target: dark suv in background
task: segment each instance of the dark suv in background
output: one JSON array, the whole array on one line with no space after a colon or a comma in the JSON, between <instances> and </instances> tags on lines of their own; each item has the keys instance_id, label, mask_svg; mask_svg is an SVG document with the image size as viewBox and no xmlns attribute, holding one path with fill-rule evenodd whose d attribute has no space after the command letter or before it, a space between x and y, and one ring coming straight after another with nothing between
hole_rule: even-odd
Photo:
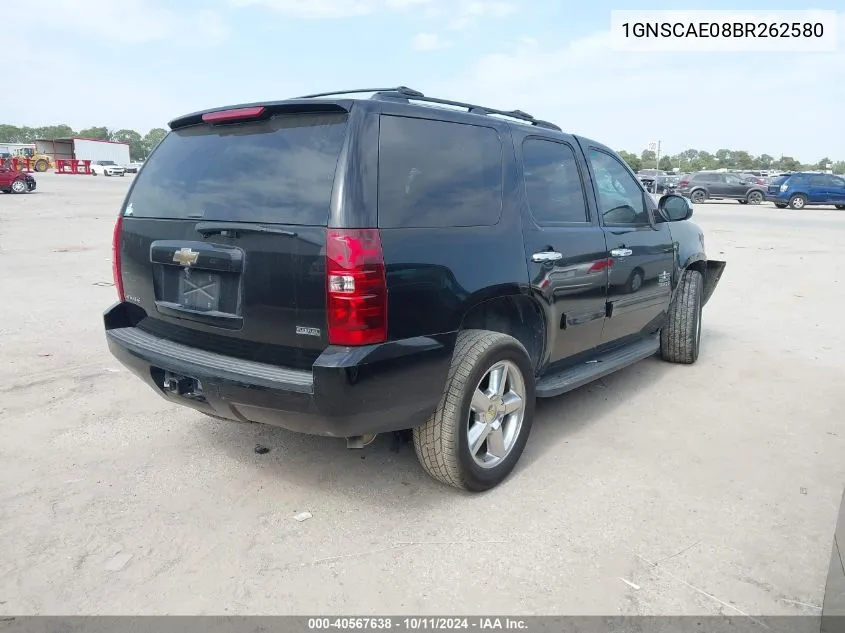
<instances>
[{"instance_id":1,"label":"dark suv in background","mask_svg":"<svg viewBox=\"0 0 845 633\"><path fill-rule=\"evenodd\" d=\"M361 448L379 433L413 429L413 443L424 470L444 483L475 491L491 488L508 476L523 450L533 421L535 398L557 396L656 353L672 363L695 363L700 350L702 309L718 283L726 262L707 260L701 229L689 221L693 209L685 197L666 195L657 204L618 155L605 146L524 114L434 98L401 86L360 99L348 91L211 110L176 118L130 188L114 229L114 280L120 300L104 316L110 351L154 390L170 400L220 418L271 424L297 431L347 439L349 447Z\"/></svg>"},{"instance_id":2,"label":"dark suv in background","mask_svg":"<svg viewBox=\"0 0 845 633\"><path fill-rule=\"evenodd\" d=\"M766 199L766 186L733 173L713 171L699 171L681 179L676 188L677 193L690 198L695 203L701 203L709 199L731 199L736 200L742 204L759 204Z\"/></svg>"}]
</instances>

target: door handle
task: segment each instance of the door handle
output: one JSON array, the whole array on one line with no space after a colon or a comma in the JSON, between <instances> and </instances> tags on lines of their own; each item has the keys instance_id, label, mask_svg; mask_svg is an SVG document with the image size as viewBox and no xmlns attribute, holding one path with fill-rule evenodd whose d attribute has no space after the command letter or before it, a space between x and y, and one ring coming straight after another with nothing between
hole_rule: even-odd
<instances>
[{"instance_id":1,"label":"door handle","mask_svg":"<svg viewBox=\"0 0 845 633\"><path fill-rule=\"evenodd\" d=\"M618 248L616 249L611 249L610 254L614 257L624 257L632 255L633 251L631 249L623 248Z\"/></svg>"},{"instance_id":2,"label":"door handle","mask_svg":"<svg viewBox=\"0 0 845 633\"><path fill-rule=\"evenodd\" d=\"M559 260L563 258L563 254L555 251L541 251L543 252L534 253L532 256L532 261L537 263L550 262Z\"/></svg>"}]
</instances>

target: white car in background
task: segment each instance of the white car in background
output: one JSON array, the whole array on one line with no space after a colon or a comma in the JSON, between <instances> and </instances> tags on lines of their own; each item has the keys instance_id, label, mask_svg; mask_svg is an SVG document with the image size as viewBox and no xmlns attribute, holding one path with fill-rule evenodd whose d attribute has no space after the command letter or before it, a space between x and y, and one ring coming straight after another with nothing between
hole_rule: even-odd
<instances>
[{"instance_id":1,"label":"white car in background","mask_svg":"<svg viewBox=\"0 0 845 633\"><path fill-rule=\"evenodd\" d=\"M124 167L117 165L114 161L104 160L92 161L91 167L92 175L117 176L123 177L125 175L125 171Z\"/></svg>"},{"instance_id":2,"label":"white car in background","mask_svg":"<svg viewBox=\"0 0 845 633\"><path fill-rule=\"evenodd\" d=\"M134 161L124 166L125 173L137 173L143 164L143 162Z\"/></svg>"}]
</instances>

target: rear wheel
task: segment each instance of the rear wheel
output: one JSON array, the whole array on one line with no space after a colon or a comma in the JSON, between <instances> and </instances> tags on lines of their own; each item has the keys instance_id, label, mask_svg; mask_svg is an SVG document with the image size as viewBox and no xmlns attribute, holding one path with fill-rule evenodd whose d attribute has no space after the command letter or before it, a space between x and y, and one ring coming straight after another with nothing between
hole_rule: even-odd
<instances>
[{"instance_id":1,"label":"rear wheel","mask_svg":"<svg viewBox=\"0 0 845 633\"><path fill-rule=\"evenodd\" d=\"M706 200L706 195L705 190L697 189L690 193L690 198L693 203L702 203Z\"/></svg>"},{"instance_id":2,"label":"rear wheel","mask_svg":"<svg viewBox=\"0 0 845 633\"><path fill-rule=\"evenodd\" d=\"M666 323L660 332L660 349L662 358L667 361L682 364L692 364L698 359L700 347L703 286L703 277L699 271L689 269L684 271L677 294L670 307Z\"/></svg>"},{"instance_id":3,"label":"rear wheel","mask_svg":"<svg viewBox=\"0 0 845 633\"><path fill-rule=\"evenodd\" d=\"M642 286L643 280L644 279L643 272L638 268L633 270L626 283L625 290L628 293L634 293L638 291Z\"/></svg>"},{"instance_id":4,"label":"rear wheel","mask_svg":"<svg viewBox=\"0 0 845 633\"><path fill-rule=\"evenodd\" d=\"M752 191L747 194L746 200L750 204L755 204L753 205L761 204L764 198L763 194L759 191Z\"/></svg>"},{"instance_id":5,"label":"rear wheel","mask_svg":"<svg viewBox=\"0 0 845 633\"><path fill-rule=\"evenodd\" d=\"M807 198L802 194L798 194L791 197L789 201L789 206L793 209L799 210L804 208L807 202Z\"/></svg>"},{"instance_id":6,"label":"rear wheel","mask_svg":"<svg viewBox=\"0 0 845 633\"><path fill-rule=\"evenodd\" d=\"M36 172L46 172L48 168L48 160L40 159L36 161L34 168Z\"/></svg>"},{"instance_id":7,"label":"rear wheel","mask_svg":"<svg viewBox=\"0 0 845 633\"><path fill-rule=\"evenodd\" d=\"M525 349L516 339L500 333L481 330L466 330L459 333L443 397L432 417L412 432L417 458L429 475L446 484L469 491L478 492L493 488L509 475L523 451L532 425L535 403L535 388L532 364Z\"/></svg>"}]
</instances>

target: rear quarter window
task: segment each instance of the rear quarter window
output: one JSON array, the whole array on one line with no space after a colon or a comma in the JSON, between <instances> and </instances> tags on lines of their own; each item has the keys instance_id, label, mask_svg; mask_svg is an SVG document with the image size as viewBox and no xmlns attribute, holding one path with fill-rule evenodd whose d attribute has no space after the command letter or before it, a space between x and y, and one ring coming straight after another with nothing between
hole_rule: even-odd
<instances>
[{"instance_id":1,"label":"rear quarter window","mask_svg":"<svg viewBox=\"0 0 845 633\"><path fill-rule=\"evenodd\" d=\"M502 208L503 176L502 144L498 132L488 127L382 114L380 122L378 191L378 215L380 228L415 228L491 226L498 222Z\"/></svg>"},{"instance_id":2,"label":"rear quarter window","mask_svg":"<svg viewBox=\"0 0 845 633\"><path fill-rule=\"evenodd\" d=\"M338 159L345 139L348 115L344 113L309 113L277 116L267 121L220 126L199 125L170 132L161 142L139 174L130 194L124 213L133 217L253 222L324 226L328 221L330 203Z\"/></svg>"}]
</instances>

